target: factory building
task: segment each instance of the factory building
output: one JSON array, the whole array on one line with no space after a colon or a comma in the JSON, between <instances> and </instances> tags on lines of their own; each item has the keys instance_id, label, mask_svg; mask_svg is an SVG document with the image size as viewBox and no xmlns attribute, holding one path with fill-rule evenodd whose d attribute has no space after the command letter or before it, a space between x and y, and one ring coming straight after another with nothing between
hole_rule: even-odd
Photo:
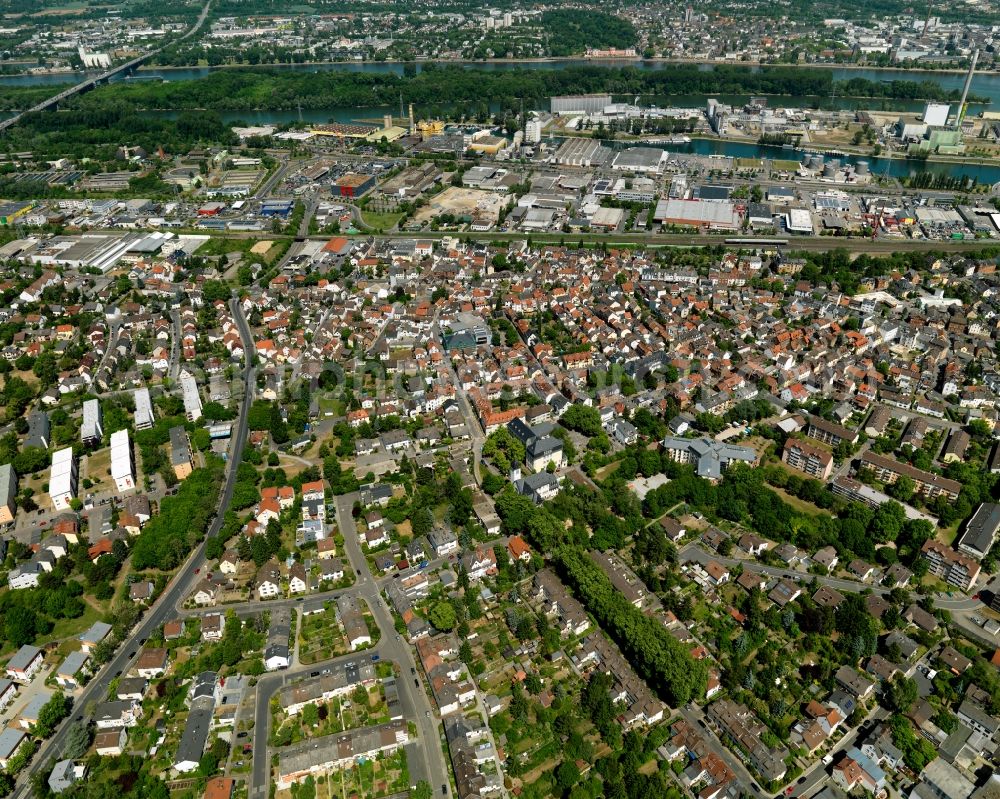
<instances>
[{"instance_id":1,"label":"factory building","mask_svg":"<svg viewBox=\"0 0 1000 799\"><path fill-rule=\"evenodd\" d=\"M591 139L573 138L565 141L558 149L553 158L556 164L571 166L590 167L603 165L611 155L610 149L602 146L598 141Z\"/></svg>"},{"instance_id":2,"label":"factory building","mask_svg":"<svg viewBox=\"0 0 1000 799\"><path fill-rule=\"evenodd\" d=\"M580 113L597 114L602 112L604 108L612 103L612 96L608 94L586 94L582 95L575 95L555 96L550 98L550 109L552 113L557 114Z\"/></svg>"},{"instance_id":3,"label":"factory building","mask_svg":"<svg viewBox=\"0 0 1000 799\"><path fill-rule=\"evenodd\" d=\"M654 220L659 223L716 230L739 230L742 222L733 202L724 202L671 199L661 199L657 204L654 214Z\"/></svg>"}]
</instances>

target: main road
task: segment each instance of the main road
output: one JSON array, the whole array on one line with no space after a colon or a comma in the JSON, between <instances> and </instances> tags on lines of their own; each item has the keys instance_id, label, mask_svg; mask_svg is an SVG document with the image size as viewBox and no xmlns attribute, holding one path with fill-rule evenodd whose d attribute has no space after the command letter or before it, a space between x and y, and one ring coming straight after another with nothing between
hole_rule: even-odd
<instances>
[{"instance_id":1,"label":"main road","mask_svg":"<svg viewBox=\"0 0 1000 799\"><path fill-rule=\"evenodd\" d=\"M29 766L18 774L14 796L18 799L26 799L31 793L29 778L61 755L71 722L82 721L92 710L91 704L105 700L111 680L125 673L136 658L142 645L158 627L175 616L177 603L190 589L195 577L195 571L204 558L204 540L198 544L165 590L133 630L112 658L75 698L75 711L41 747ZM249 405L252 401L254 385L254 370L249 355L244 370L245 390L234 437L231 443L224 486L220 494L215 517L209 528L208 536L216 536L219 532L234 489L238 467L247 438ZM235 300L230 300L231 308L247 353L253 353L253 339L242 311Z\"/></svg>"},{"instance_id":2,"label":"main road","mask_svg":"<svg viewBox=\"0 0 1000 799\"><path fill-rule=\"evenodd\" d=\"M408 761L412 784L425 779L437 793L436 786L449 784L448 769L443 755L437 718L417 671L411 648L396 630L390 610L382 598L378 583L372 575L360 546L352 512L353 504L359 498L356 492L335 498L336 521L344 539L344 548L351 567L355 570L357 582L345 592L365 600L380 631L380 640L374 649L307 666L298 666L281 674L262 678L258 683L253 734L253 765L248 795L250 799L264 799L268 794L271 757L268 747L270 719L270 700L279 688L295 676L309 670L320 671L329 663L360 655L378 655L379 659L399 664L401 673L397 682L401 703L418 730L416 745L408 747L410 753L420 751L419 762Z\"/></svg>"}]
</instances>

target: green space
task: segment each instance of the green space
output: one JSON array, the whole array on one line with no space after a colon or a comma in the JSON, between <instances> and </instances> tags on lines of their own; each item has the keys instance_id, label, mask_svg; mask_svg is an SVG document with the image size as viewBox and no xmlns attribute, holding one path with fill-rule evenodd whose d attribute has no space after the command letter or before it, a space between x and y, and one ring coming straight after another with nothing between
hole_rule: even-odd
<instances>
[{"instance_id":1,"label":"green space","mask_svg":"<svg viewBox=\"0 0 1000 799\"><path fill-rule=\"evenodd\" d=\"M351 651L351 647L346 641L337 617L335 603L326 603L324 612L303 616L299 634L299 658L302 663L308 665L335 657Z\"/></svg>"},{"instance_id":2,"label":"green space","mask_svg":"<svg viewBox=\"0 0 1000 799\"><path fill-rule=\"evenodd\" d=\"M362 210L362 217L364 224L373 229L379 231L387 231L394 227L399 221L405 217L405 213L373 212L375 211Z\"/></svg>"}]
</instances>

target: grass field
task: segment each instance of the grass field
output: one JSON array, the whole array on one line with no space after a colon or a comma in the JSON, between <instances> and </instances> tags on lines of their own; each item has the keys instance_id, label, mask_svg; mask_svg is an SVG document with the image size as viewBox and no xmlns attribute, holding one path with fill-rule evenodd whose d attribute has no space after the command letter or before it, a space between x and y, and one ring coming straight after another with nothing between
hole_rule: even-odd
<instances>
[{"instance_id":1,"label":"grass field","mask_svg":"<svg viewBox=\"0 0 1000 799\"><path fill-rule=\"evenodd\" d=\"M109 474L110 466L110 446L88 455L86 475L93 485L88 491L94 493L115 489L115 483Z\"/></svg>"},{"instance_id":2,"label":"grass field","mask_svg":"<svg viewBox=\"0 0 1000 799\"><path fill-rule=\"evenodd\" d=\"M198 248L197 255L201 257L215 257L235 252L246 254L256 254L268 263L272 263L278 257L286 251L287 246L278 246L283 244L287 245L288 240L270 235L266 239L260 240L251 238L239 239L214 236ZM268 243L266 255L261 255L259 244Z\"/></svg>"},{"instance_id":3,"label":"grass field","mask_svg":"<svg viewBox=\"0 0 1000 799\"><path fill-rule=\"evenodd\" d=\"M769 485L768 487L782 498L787 503L797 510L813 516L825 513L822 509L815 505L792 495L777 487Z\"/></svg>"},{"instance_id":4,"label":"grass field","mask_svg":"<svg viewBox=\"0 0 1000 799\"><path fill-rule=\"evenodd\" d=\"M59 650L61 655L65 655L80 648L79 642L76 640L76 636L88 629L96 622L101 620L102 614L88 602L84 602L85 611L80 617L73 619L60 619L55 622L52 632L44 636L45 641L38 641L39 645L54 640L62 640Z\"/></svg>"},{"instance_id":5,"label":"grass field","mask_svg":"<svg viewBox=\"0 0 1000 799\"><path fill-rule=\"evenodd\" d=\"M403 218L404 214L400 213L383 213L371 212L363 210L362 215L365 224L375 229L388 230L399 222Z\"/></svg>"},{"instance_id":6,"label":"grass field","mask_svg":"<svg viewBox=\"0 0 1000 799\"><path fill-rule=\"evenodd\" d=\"M792 160L788 160L776 159L771 162L772 168L775 171L790 172L796 172L799 166L799 162Z\"/></svg>"}]
</instances>

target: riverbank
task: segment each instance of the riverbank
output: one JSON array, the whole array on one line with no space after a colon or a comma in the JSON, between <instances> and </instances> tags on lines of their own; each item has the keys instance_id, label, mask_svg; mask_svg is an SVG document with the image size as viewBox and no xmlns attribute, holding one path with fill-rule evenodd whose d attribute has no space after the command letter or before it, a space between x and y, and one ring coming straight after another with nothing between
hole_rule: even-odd
<instances>
[{"instance_id":1,"label":"riverbank","mask_svg":"<svg viewBox=\"0 0 1000 799\"><path fill-rule=\"evenodd\" d=\"M182 65L157 65L148 63L141 66L135 74L181 72L191 70L217 70L259 68L295 69L348 67L365 71L382 68L403 70L409 63L418 67L426 65L516 68L520 66L539 68L547 66L558 67L582 65L606 66L610 67L690 65L705 66L744 66L755 69L780 68L840 70L874 74L895 72L921 75L966 76L967 70L956 67L935 69L900 65L882 66L845 63L818 62L799 64L753 60L735 62L704 58L678 58L672 57L586 58L582 56L559 57L468 59L438 59L420 58L409 60L390 59L382 60L367 59L313 60L298 62L229 63L216 65L201 62ZM27 79L36 78L47 79L65 77L75 80L98 74L94 71L37 70L0 73L0 79L7 78ZM979 77L1000 76L1000 65L991 70L977 68L975 75Z\"/></svg>"},{"instance_id":2,"label":"riverbank","mask_svg":"<svg viewBox=\"0 0 1000 799\"><path fill-rule=\"evenodd\" d=\"M720 137L705 133L691 132L684 135L692 142L698 141L725 146L729 144L744 147L768 148L776 152L769 160L800 160L805 153L815 154L845 156L853 160L867 160L872 167L872 172L877 173L875 166L879 161L892 161L913 165L970 166L995 168L998 160L994 158L936 154L923 158L915 158L906 153L884 150L877 155L863 149L848 145L839 145L834 149L818 143L806 143L788 151L779 145L761 143L755 139L747 137ZM630 145L639 146L649 140L650 136L628 137L623 136L612 140L601 140L605 144ZM562 133L558 138L593 138L590 136ZM663 142L659 145L667 149L678 146L678 143ZM783 152L784 158L780 157Z\"/></svg>"},{"instance_id":3,"label":"riverbank","mask_svg":"<svg viewBox=\"0 0 1000 799\"><path fill-rule=\"evenodd\" d=\"M754 60L742 61L728 61L704 58L685 58L665 57L587 58L583 56L558 57L467 59L441 59L419 58L404 61L396 59L376 60L318 60L288 63L282 62L228 64L212 65L202 62L184 65L144 65L137 71L168 71L196 69L219 69L257 67L278 68L303 67L374 66L380 65L403 68L408 64L419 65L498 66L513 67L520 65L530 65L541 66L549 64L560 66L586 64L601 66L625 66L637 64L677 65L744 66L755 68L786 67L801 69L835 69L878 72L903 72L921 74L966 75L968 70L957 67L936 69L898 65L886 66L820 62L797 64ZM979 76L1000 75L1000 67L991 70L977 69L975 74Z\"/></svg>"}]
</instances>

